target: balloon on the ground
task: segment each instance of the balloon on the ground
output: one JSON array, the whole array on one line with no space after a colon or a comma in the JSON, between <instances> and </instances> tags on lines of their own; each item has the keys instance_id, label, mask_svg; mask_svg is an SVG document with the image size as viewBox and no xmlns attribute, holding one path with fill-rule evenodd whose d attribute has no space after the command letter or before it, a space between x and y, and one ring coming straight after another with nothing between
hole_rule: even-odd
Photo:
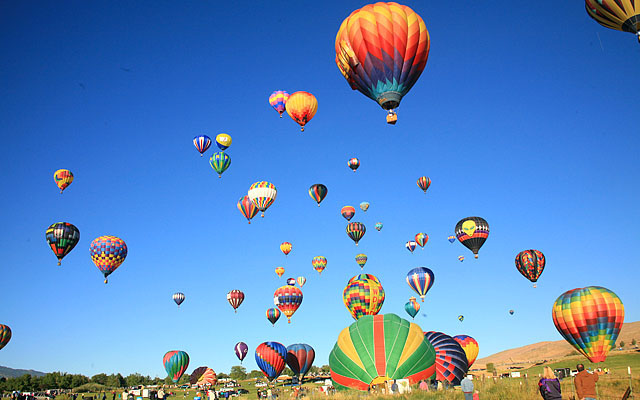
<instances>
[{"instance_id":1,"label":"balloon on the ground","mask_svg":"<svg viewBox=\"0 0 640 400\"><path fill-rule=\"evenodd\" d=\"M246 355L248 351L248 347L246 343L242 342L238 342L234 347L234 351L238 359L242 362L246 356Z\"/></svg>"},{"instance_id":2,"label":"balloon on the ground","mask_svg":"<svg viewBox=\"0 0 640 400\"><path fill-rule=\"evenodd\" d=\"M229 167L231 163L231 158L226 152L221 151L215 153L211 156L209 161L211 166L214 170L219 176L221 179L221 174L225 172Z\"/></svg>"},{"instance_id":3,"label":"balloon on the ground","mask_svg":"<svg viewBox=\"0 0 640 400\"><path fill-rule=\"evenodd\" d=\"M247 195L238 200L237 207L238 209L247 220L250 225L252 219L258 213L258 209L253 203Z\"/></svg>"},{"instance_id":4,"label":"balloon on the ground","mask_svg":"<svg viewBox=\"0 0 640 400\"><path fill-rule=\"evenodd\" d=\"M455 236L451 235L449 237L448 235L448 240L451 244L452 243L456 240Z\"/></svg>"},{"instance_id":5,"label":"balloon on the ground","mask_svg":"<svg viewBox=\"0 0 640 400\"><path fill-rule=\"evenodd\" d=\"M163 358L163 364L169 376L175 384L177 383L184 373L188 367L189 363L189 357L187 353L183 351L174 350L166 353Z\"/></svg>"},{"instance_id":6,"label":"balloon on the ground","mask_svg":"<svg viewBox=\"0 0 640 400\"><path fill-rule=\"evenodd\" d=\"M355 214L355 208L351 206L343 206L341 210L341 215L348 221L352 220L351 219Z\"/></svg>"},{"instance_id":7,"label":"balloon on the ground","mask_svg":"<svg viewBox=\"0 0 640 400\"><path fill-rule=\"evenodd\" d=\"M348 162L348 166L353 170L354 173L359 167L360 165L360 163L359 159L355 158L351 158Z\"/></svg>"},{"instance_id":8,"label":"balloon on the ground","mask_svg":"<svg viewBox=\"0 0 640 400\"><path fill-rule=\"evenodd\" d=\"M536 283L545 268L546 260L542 252L532 249L530 250L521 251L515 258L515 264L518 271L527 279L534 283L533 287L537 287Z\"/></svg>"},{"instance_id":9,"label":"balloon on the ground","mask_svg":"<svg viewBox=\"0 0 640 400\"><path fill-rule=\"evenodd\" d=\"M385 293L383 288L378 279L375 280L366 278L361 278L353 277L347 284L343 291L343 301L346 307L352 316L356 320L365 315L374 315L378 314L385 300Z\"/></svg>"},{"instance_id":10,"label":"balloon on the ground","mask_svg":"<svg viewBox=\"0 0 640 400\"><path fill-rule=\"evenodd\" d=\"M458 256L458 260L461 262L463 262L465 258L463 255L459 255L461 256Z\"/></svg>"},{"instance_id":11,"label":"balloon on the ground","mask_svg":"<svg viewBox=\"0 0 640 400\"><path fill-rule=\"evenodd\" d=\"M124 261L128 253L128 249L126 243L118 237L106 235L107 236L101 236L93 240L90 245L90 255L92 260L98 269L103 273L105 280L104 279L105 284L108 282L107 277L117 269Z\"/></svg>"},{"instance_id":12,"label":"balloon on the ground","mask_svg":"<svg viewBox=\"0 0 640 400\"><path fill-rule=\"evenodd\" d=\"M192 373L189 378L189 383L192 385L196 385L200 387L209 386L213 386L217 384L217 376L214 370L205 366L196 368Z\"/></svg>"},{"instance_id":13,"label":"balloon on the ground","mask_svg":"<svg viewBox=\"0 0 640 400\"><path fill-rule=\"evenodd\" d=\"M431 331L424 333L425 337L433 346L435 350L436 356L435 362L436 366L436 379L443 382L446 381L455 386L459 385L467 372L468 368L468 361L465 353L460 344L451 337L443 333Z\"/></svg>"},{"instance_id":14,"label":"balloon on the ground","mask_svg":"<svg viewBox=\"0 0 640 400\"><path fill-rule=\"evenodd\" d=\"M430 45L429 34L422 18L409 7L395 3L378 3L367 5L353 12L342 22L336 37L335 46L337 66L353 90L357 90L378 103L383 109L388 111L387 122L393 125L397 119L395 112L402 99L414 85L426 66Z\"/></svg>"},{"instance_id":15,"label":"balloon on the ground","mask_svg":"<svg viewBox=\"0 0 640 400\"><path fill-rule=\"evenodd\" d=\"M618 296L610 290L600 286L591 286L583 288L579 288L567 291L558 297L553 306L552 313L553 321L557 329L564 339L593 363L604 362L609 351L614 348L621 328L624 321L624 306Z\"/></svg>"},{"instance_id":16,"label":"balloon on the ground","mask_svg":"<svg viewBox=\"0 0 640 400\"><path fill-rule=\"evenodd\" d=\"M360 241L366 232L366 228L365 225L359 222L350 222L346 228L346 232L349 237L354 241L357 247L359 241Z\"/></svg>"},{"instance_id":17,"label":"balloon on the ground","mask_svg":"<svg viewBox=\"0 0 640 400\"><path fill-rule=\"evenodd\" d=\"M289 95L286 91L282 91L278 90L280 91L275 91L270 95L269 100L270 105L274 108L275 111L279 113L280 118L282 118L282 114L286 111L286 103L289 97Z\"/></svg>"},{"instance_id":18,"label":"balloon on the ground","mask_svg":"<svg viewBox=\"0 0 640 400\"><path fill-rule=\"evenodd\" d=\"M640 3L628 0L585 0L585 7L590 17L605 27L616 30L636 34L640 43Z\"/></svg>"},{"instance_id":19,"label":"balloon on the ground","mask_svg":"<svg viewBox=\"0 0 640 400\"><path fill-rule=\"evenodd\" d=\"M65 222L59 222L51 225L46 229L45 236L50 247L58 259L58 265L60 265L63 258L75 247L78 242L80 237L79 230L72 224Z\"/></svg>"},{"instance_id":20,"label":"balloon on the ground","mask_svg":"<svg viewBox=\"0 0 640 400\"><path fill-rule=\"evenodd\" d=\"M411 241L406 242L405 247L412 253L413 253L417 245L416 241L411 240Z\"/></svg>"},{"instance_id":21,"label":"balloon on the ground","mask_svg":"<svg viewBox=\"0 0 640 400\"><path fill-rule=\"evenodd\" d=\"M429 177L423 176L419 178L418 177L417 184L423 191L426 195L427 190L430 186L431 184L431 180Z\"/></svg>"},{"instance_id":22,"label":"balloon on the ground","mask_svg":"<svg viewBox=\"0 0 640 400\"><path fill-rule=\"evenodd\" d=\"M287 318L289 323L291 323L291 317L301 305L303 298L303 294L301 290L295 286L286 285L277 289L274 293L274 304Z\"/></svg>"},{"instance_id":23,"label":"balloon on the ground","mask_svg":"<svg viewBox=\"0 0 640 400\"><path fill-rule=\"evenodd\" d=\"M280 249L285 256L289 254L291 252L292 248L292 244L289 242L284 242L280 244Z\"/></svg>"},{"instance_id":24,"label":"balloon on the ground","mask_svg":"<svg viewBox=\"0 0 640 400\"><path fill-rule=\"evenodd\" d=\"M54 172L54 180L60 190L61 195L65 189L73 182L74 177L72 172L66 169L60 169Z\"/></svg>"},{"instance_id":25,"label":"balloon on the ground","mask_svg":"<svg viewBox=\"0 0 640 400\"><path fill-rule=\"evenodd\" d=\"M204 152L206 152L210 146L211 144L211 139L206 135L199 135L195 137L194 136L193 143L197 150L201 155L201 157L203 156Z\"/></svg>"},{"instance_id":26,"label":"balloon on the ground","mask_svg":"<svg viewBox=\"0 0 640 400\"><path fill-rule=\"evenodd\" d=\"M368 259L367 255L361 253L356 255L355 260L362 270L363 269Z\"/></svg>"},{"instance_id":27,"label":"balloon on the ground","mask_svg":"<svg viewBox=\"0 0 640 400\"><path fill-rule=\"evenodd\" d=\"M172 298L174 301L178 306L178 307L182 304L185 299L185 295L184 294L180 292L177 292L173 294Z\"/></svg>"},{"instance_id":28,"label":"balloon on the ground","mask_svg":"<svg viewBox=\"0 0 640 400\"><path fill-rule=\"evenodd\" d=\"M424 302L424 298L426 294L433 285L435 278L434 274L429 268L423 267L419 267L413 269L409 271L406 277L407 284L420 296L422 302Z\"/></svg>"},{"instance_id":29,"label":"balloon on the ground","mask_svg":"<svg viewBox=\"0 0 640 400\"><path fill-rule=\"evenodd\" d=\"M420 305L417 302L415 297L411 297L409 301L405 304L405 310L412 318L413 319L420 309Z\"/></svg>"},{"instance_id":30,"label":"balloon on the ground","mask_svg":"<svg viewBox=\"0 0 640 400\"><path fill-rule=\"evenodd\" d=\"M359 206L362 211L365 212L369 209L370 204L367 202L361 202Z\"/></svg>"},{"instance_id":31,"label":"balloon on the ground","mask_svg":"<svg viewBox=\"0 0 640 400\"><path fill-rule=\"evenodd\" d=\"M221 133L216 136L216 144L219 149L223 151L230 147L232 143L232 139L231 136L225 133Z\"/></svg>"},{"instance_id":32,"label":"balloon on the ground","mask_svg":"<svg viewBox=\"0 0 640 400\"><path fill-rule=\"evenodd\" d=\"M327 261L326 257L322 256L315 256L312 260L312 265L315 270L320 274L323 272L326 267L327 263Z\"/></svg>"},{"instance_id":33,"label":"balloon on the ground","mask_svg":"<svg viewBox=\"0 0 640 400\"><path fill-rule=\"evenodd\" d=\"M275 272L280 278L285 272L285 268L280 266L275 268Z\"/></svg>"},{"instance_id":34,"label":"balloon on the ground","mask_svg":"<svg viewBox=\"0 0 640 400\"><path fill-rule=\"evenodd\" d=\"M292 371L299 379L300 383L309 370L312 365L315 358L315 351L309 344L293 344L287 347L286 363Z\"/></svg>"},{"instance_id":35,"label":"balloon on the ground","mask_svg":"<svg viewBox=\"0 0 640 400\"><path fill-rule=\"evenodd\" d=\"M313 184L309 189L309 194L312 199L317 202L318 206L320 206L320 203L323 201L326 196L328 192L328 190L326 186L322 184Z\"/></svg>"},{"instance_id":36,"label":"balloon on the ground","mask_svg":"<svg viewBox=\"0 0 640 400\"><path fill-rule=\"evenodd\" d=\"M418 325L401 318L394 314L383 314L385 315L364 316L340 332L338 339L329 356L329 363L333 384L338 389L349 388L366 391L373 385L383 383L390 379L408 379L412 385L424 379L428 380L435 376L435 352L433 347L423 336L422 330Z\"/></svg>"},{"instance_id":37,"label":"balloon on the ground","mask_svg":"<svg viewBox=\"0 0 640 400\"><path fill-rule=\"evenodd\" d=\"M459 242L473 252L475 258L478 258L478 252L479 250L485 242L489 234L489 226L486 220L480 217L469 217L461 220L456 224L455 231L456 236Z\"/></svg>"},{"instance_id":38,"label":"balloon on the ground","mask_svg":"<svg viewBox=\"0 0 640 400\"><path fill-rule=\"evenodd\" d=\"M461 346L464 351L467 358L468 364L468 369L472 366L476 359L478 355L479 351L479 346L477 342L473 337L466 335L457 335L452 338Z\"/></svg>"},{"instance_id":39,"label":"balloon on the ground","mask_svg":"<svg viewBox=\"0 0 640 400\"><path fill-rule=\"evenodd\" d=\"M272 381L278 377L281 374L285 367L287 350L285 346L277 342L264 342L257 347L255 353L255 359L258 366L268 380Z\"/></svg>"},{"instance_id":40,"label":"balloon on the ground","mask_svg":"<svg viewBox=\"0 0 640 400\"><path fill-rule=\"evenodd\" d=\"M0 350L6 346L10 340L12 336L12 332L9 326L2 324L0 324Z\"/></svg>"},{"instance_id":41,"label":"balloon on the ground","mask_svg":"<svg viewBox=\"0 0 640 400\"><path fill-rule=\"evenodd\" d=\"M237 308L241 305L245 298L245 296L243 292L239 290L235 289L227 293L227 300L237 314Z\"/></svg>"},{"instance_id":42,"label":"balloon on the ground","mask_svg":"<svg viewBox=\"0 0 640 400\"><path fill-rule=\"evenodd\" d=\"M292 286L296 284L296 279L294 278L287 278L286 283L288 284L286 285L290 285Z\"/></svg>"},{"instance_id":43,"label":"balloon on the ground","mask_svg":"<svg viewBox=\"0 0 640 400\"><path fill-rule=\"evenodd\" d=\"M415 241L420 247L424 248L424 247L427 243L429 239L429 237L426 233L422 233L422 232L415 235Z\"/></svg>"},{"instance_id":44,"label":"balloon on the ground","mask_svg":"<svg viewBox=\"0 0 640 400\"><path fill-rule=\"evenodd\" d=\"M378 221L375 225L375 229L378 231L380 231L382 229L383 225L383 223L379 222Z\"/></svg>"},{"instance_id":45,"label":"balloon on the ground","mask_svg":"<svg viewBox=\"0 0 640 400\"><path fill-rule=\"evenodd\" d=\"M302 287L303 287L306 282L306 278L302 276L298 276L296 280L299 286Z\"/></svg>"},{"instance_id":46,"label":"balloon on the ground","mask_svg":"<svg viewBox=\"0 0 640 400\"><path fill-rule=\"evenodd\" d=\"M268 308L266 312L267 319L274 325L280 317L281 313L279 309L275 308Z\"/></svg>"},{"instance_id":47,"label":"balloon on the ground","mask_svg":"<svg viewBox=\"0 0 640 400\"><path fill-rule=\"evenodd\" d=\"M301 131L304 131L306 124L313 118L317 111L318 105L317 100L313 94L303 91L299 91L290 95L286 103L286 110L290 117L301 126Z\"/></svg>"},{"instance_id":48,"label":"balloon on the ground","mask_svg":"<svg viewBox=\"0 0 640 400\"><path fill-rule=\"evenodd\" d=\"M261 217L264 217L264 212L272 205L275 200L277 196L277 191L276 187L272 183L263 181L253 183L248 191L248 195L250 199L253 203L262 213Z\"/></svg>"}]
</instances>

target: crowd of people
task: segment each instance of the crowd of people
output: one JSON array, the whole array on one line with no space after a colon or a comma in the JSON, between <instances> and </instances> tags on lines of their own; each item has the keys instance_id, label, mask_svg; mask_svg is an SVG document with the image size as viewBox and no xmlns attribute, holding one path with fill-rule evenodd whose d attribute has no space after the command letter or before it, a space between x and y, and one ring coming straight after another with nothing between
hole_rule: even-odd
<instances>
[{"instance_id":1,"label":"crowd of people","mask_svg":"<svg viewBox=\"0 0 640 400\"><path fill-rule=\"evenodd\" d=\"M578 372L574 379L574 384L578 400L597 400L597 394L596 383L599 379L600 372L598 370L591 373L586 370L583 364L578 364L576 368ZM538 383L541 396L545 400L561 400L562 398L560 381L555 375L553 371L550 367L544 367L542 377Z\"/></svg>"}]
</instances>

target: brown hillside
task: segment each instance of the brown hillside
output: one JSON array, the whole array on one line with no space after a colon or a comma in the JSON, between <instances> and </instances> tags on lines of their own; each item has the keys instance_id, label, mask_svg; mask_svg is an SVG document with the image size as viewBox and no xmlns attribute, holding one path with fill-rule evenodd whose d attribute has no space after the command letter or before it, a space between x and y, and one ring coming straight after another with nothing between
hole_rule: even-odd
<instances>
[{"instance_id":1,"label":"brown hillside","mask_svg":"<svg viewBox=\"0 0 640 400\"><path fill-rule=\"evenodd\" d=\"M562 358L572 353L576 350L564 340L548 341L536 343L513 349L507 350L476 360L472 368L484 369L487 363L494 363L496 366L510 364L515 365L517 364L525 367L544 360L553 360ZM624 323L616 343L625 342L625 348L629 348L633 339L640 343L640 321Z\"/></svg>"}]
</instances>

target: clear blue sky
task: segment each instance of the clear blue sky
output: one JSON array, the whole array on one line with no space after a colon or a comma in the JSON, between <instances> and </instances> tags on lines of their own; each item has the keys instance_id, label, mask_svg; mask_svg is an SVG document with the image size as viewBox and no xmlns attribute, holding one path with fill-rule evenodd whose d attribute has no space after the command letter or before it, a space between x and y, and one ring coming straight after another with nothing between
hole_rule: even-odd
<instances>
[{"instance_id":1,"label":"clear blue sky","mask_svg":"<svg viewBox=\"0 0 640 400\"><path fill-rule=\"evenodd\" d=\"M296 2L34 2L4 1L0 7L0 119L3 194L0 205L3 212L0 322L12 327L14 338L0 353L0 366L87 374L137 372L165 377L161 356L170 349L186 350L191 356L189 371L202 364L227 373L237 363L232 346L241 339L250 345L245 367L257 370L253 354L260 342L307 343L317 349L316 365L325 364L340 330L353 322L340 297L348 279L360 271L353 257L361 251L370 257L364 271L378 275L388 296L381 311L407 317L402 306L414 294L404 281L407 270L428 265L437 277L416 321L423 329L471 335L480 343L480 356L539 341L561 339L551 320L551 305L564 290L601 284L617 293L626 306L626 321L638 321L636 224L639 217L638 102L640 47L632 35L603 28L588 17L581 2L544 2L536 7L524 2L500 1L487 5L408 1L424 19L431 35L431 51L425 72L399 108L399 124L388 127L377 104L350 88L335 66L334 37L342 20L365 3L358 1ZM266 100L275 89L313 92L320 109L303 134L289 117L279 119ZM105 234L120 236L129 246L129 256L105 286L89 255L90 240ZM273 303L273 293L288 277L307 276L303 303L288 326L284 317L272 328L264 313ZM230 133L232 165L220 180L197 151L190 142L196 134ZM235 206L253 182L266 179L277 186L278 198L267 214L248 225ZM475 215L487 218L492 231L477 260L460 244L446 241L460 218ZM56 221L72 222L81 230L81 241L59 268L45 240L45 228ZM549 263L536 289L515 270L514 256L529 247L544 251ZM370 201L368 213L357 212L353 220L365 223L368 230L358 247L347 237L340 207ZM75 182L61 196L51 177L61 167L74 172ZM410 254L403 245L421 230L431 236L426 248ZM330 191L319 209L306 192L313 183L324 183ZM235 315L224 297L230 289L243 289L247 298ZM321 277L311 268L312 257L326 255L329 264ZM414 182L423 174L434 181L426 197ZM177 290L188 297L179 311L170 297ZM285 239L295 246L287 259L278 248ZM346 165L354 155L362 161L355 175ZM281 264L288 272L279 280L273 270ZM381 233L373 230L376 221L385 223Z\"/></svg>"}]
</instances>

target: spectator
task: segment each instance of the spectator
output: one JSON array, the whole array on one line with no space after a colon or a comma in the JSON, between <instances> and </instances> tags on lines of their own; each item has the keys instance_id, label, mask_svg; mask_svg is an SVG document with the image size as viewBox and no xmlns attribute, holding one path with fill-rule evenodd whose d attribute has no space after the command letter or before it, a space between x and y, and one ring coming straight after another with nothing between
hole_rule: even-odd
<instances>
[{"instance_id":1,"label":"spectator","mask_svg":"<svg viewBox=\"0 0 640 400\"><path fill-rule=\"evenodd\" d=\"M427 380L421 380L419 385L419 389L423 391L429 391L429 386L426 381Z\"/></svg>"},{"instance_id":2,"label":"spectator","mask_svg":"<svg viewBox=\"0 0 640 400\"><path fill-rule=\"evenodd\" d=\"M473 400L479 400L479 392L480 391L476 390L473 395Z\"/></svg>"},{"instance_id":3,"label":"spectator","mask_svg":"<svg viewBox=\"0 0 640 400\"><path fill-rule=\"evenodd\" d=\"M599 378L598 372L592 374L585 370L583 364L578 364L576 368L578 372L574 379L574 383L576 388L577 395L579 400L597 400L596 383Z\"/></svg>"},{"instance_id":4,"label":"spectator","mask_svg":"<svg viewBox=\"0 0 640 400\"><path fill-rule=\"evenodd\" d=\"M392 384L391 387L391 394L397 394L399 391L398 385L395 379L394 379Z\"/></svg>"},{"instance_id":5,"label":"spectator","mask_svg":"<svg viewBox=\"0 0 640 400\"><path fill-rule=\"evenodd\" d=\"M561 391L561 386L559 381L550 367L546 366L543 370L542 378L538 382L540 394L544 400L562 400Z\"/></svg>"},{"instance_id":6,"label":"spectator","mask_svg":"<svg viewBox=\"0 0 640 400\"><path fill-rule=\"evenodd\" d=\"M472 375L468 374L467 374L463 380L462 378L461 385L461 389L464 395L465 400L473 400L474 385L472 381Z\"/></svg>"}]
</instances>

